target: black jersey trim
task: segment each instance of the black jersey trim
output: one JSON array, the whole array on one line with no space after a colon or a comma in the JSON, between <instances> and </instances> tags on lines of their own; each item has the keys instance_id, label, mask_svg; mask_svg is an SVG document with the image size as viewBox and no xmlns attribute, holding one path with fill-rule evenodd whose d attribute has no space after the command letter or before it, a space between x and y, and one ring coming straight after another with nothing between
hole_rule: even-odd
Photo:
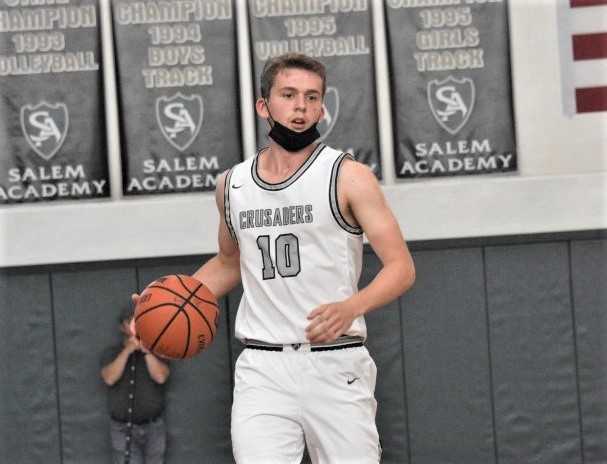
<instances>
[{"instance_id":1,"label":"black jersey trim","mask_svg":"<svg viewBox=\"0 0 607 464\"><path fill-rule=\"evenodd\" d=\"M259 177L258 170L258 162L259 156L263 149L258 152L253 161L251 167L251 174L254 181L259 187L265 190L274 191L283 190L291 185L304 174L304 173L313 163L326 146L322 143L319 143L310 156L290 177L283 181L275 184L266 182Z\"/></svg>"},{"instance_id":2,"label":"black jersey trim","mask_svg":"<svg viewBox=\"0 0 607 464\"><path fill-rule=\"evenodd\" d=\"M337 190L337 181L341 165L346 158L353 159L352 155L343 152L335 161L332 168L329 192L330 207L332 214L339 226L348 232L357 235L361 235L363 232L359 226L354 226L348 223L341 212L339 205Z\"/></svg>"},{"instance_id":3,"label":"black jersey trim","mask_svg":"<svg viewBox=\"0 0 607 464\"><path fill-rule=\"evenodd\" d=\"M232 224L230 210L230 201L229 197L230 189L230 182L233 171L233 168L228 171L225 178L224 193L224 211L225 221L229 232L234 241L238 244L238 240Z\"/></svg>"}]
</instances>

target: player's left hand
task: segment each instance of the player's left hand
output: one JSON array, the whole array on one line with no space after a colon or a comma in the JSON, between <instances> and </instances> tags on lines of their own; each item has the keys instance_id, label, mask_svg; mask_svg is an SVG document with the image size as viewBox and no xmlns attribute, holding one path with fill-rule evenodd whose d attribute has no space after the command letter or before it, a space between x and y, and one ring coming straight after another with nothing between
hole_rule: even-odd
<instances>
[{"instance_id":1,"label":"player's left hand","mask_svg":"<svg viewBox=\"0 0 607 464\"><path fill-rule=\"evenodd\" d=\"M317 343L332 342L345 333L350 327L353 321L358 315L354 309L346 301L321 305L313 310L307 317L311 322L306 329L306 335L310 343Z\"/></svg>"}]
</instances>

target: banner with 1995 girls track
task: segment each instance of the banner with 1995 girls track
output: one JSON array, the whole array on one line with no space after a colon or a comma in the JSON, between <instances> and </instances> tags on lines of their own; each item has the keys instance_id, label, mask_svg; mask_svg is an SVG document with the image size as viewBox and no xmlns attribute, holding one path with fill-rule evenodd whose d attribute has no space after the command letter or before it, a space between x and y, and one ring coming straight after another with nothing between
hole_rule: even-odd
<instances>
[{"instance_id":1,"label":"banner with 1995 girls track","mask_svg":"<svg viewBox=\"0 0 607 464\"><path fill-rule=\"evenodd\" d=\"M0 204L105 197L109 195L100 52L99 8L96 0L55 0L51 1L1 0L0 5Z\"/></svg>"},{"instance_id":2,"label":"banner with 1995 girls track","mask_svg":"<svg viewBox=\"0 0 607 464\"><path fill-rule=\"evenodd\" d=\"M113 0L112 6L115 47L117 58L124 194L131 195L215 190L218 175L241 160L241 146L235 25L233 0Z\"/></svg>"},{"instance_id":3,"label":"banner with 1995 girls track","mask_svg":"<svg viewBox=\"0 0 607 464\"><path fill-rule=\"evenodd\" d=\"M260 75L266 61L270 58L289 52L303 53L321 61L327 68L327 88L324 102L325 116L318 126L323 141L334 148L351 153L358 160L367 164L380 178L379 150L372 33L371 0L252 0L248 3L256 97L260 96ZM267 146L268 123L257 118L257 144L259 148Z\"/></svg>"},{"instance_id":4,"label":"banner with 1995 girls track","mask_svg":"<svg viewBox=\"0 0 607 464\"><path fill-rule=\"evenodd\" d=\"M386 0L385 8L389 42L396 174L401 178L464 175L512 171L517 169L511 90L507 6L503 0Z\"/></svg>"}]
</instances>

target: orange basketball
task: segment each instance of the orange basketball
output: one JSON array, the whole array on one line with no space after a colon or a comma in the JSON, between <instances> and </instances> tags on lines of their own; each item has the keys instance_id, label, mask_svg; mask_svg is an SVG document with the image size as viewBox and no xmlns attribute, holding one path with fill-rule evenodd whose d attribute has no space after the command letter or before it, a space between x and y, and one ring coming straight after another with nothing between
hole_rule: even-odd
<instances>
[{"instance_id":1,"label":"orange basketball","mask_svg":"<svg viewBox=\"0 0 607 464\"><path fill-rule=\"evenodd\" d=\"M168 358L179 359L191 357L206 348L213 340L215 336L219 317L218 304L214 295L204 284L192 277L185 275L169 275L160 278L149 284L142 292L135 308L135 330L143 346L155 354Z\"/></svg>"}]
</instances>

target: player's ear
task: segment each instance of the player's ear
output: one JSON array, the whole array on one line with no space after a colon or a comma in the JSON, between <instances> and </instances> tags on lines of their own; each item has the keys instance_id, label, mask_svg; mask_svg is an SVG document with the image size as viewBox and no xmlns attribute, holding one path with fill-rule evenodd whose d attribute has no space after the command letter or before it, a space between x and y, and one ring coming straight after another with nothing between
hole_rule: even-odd
<instances>
[{"instance_id":1,"label":"player's ear","mask_svg":"<svg viewBox=\"0 0 607 464\"><path fill-rule=\"evenodd\" d=\"M255 106L257 114L262 118L266 119L269 117L269 113L267 107L267 102L264 98L260 97L256 100Z\"/></svg>"}]
</instances>

